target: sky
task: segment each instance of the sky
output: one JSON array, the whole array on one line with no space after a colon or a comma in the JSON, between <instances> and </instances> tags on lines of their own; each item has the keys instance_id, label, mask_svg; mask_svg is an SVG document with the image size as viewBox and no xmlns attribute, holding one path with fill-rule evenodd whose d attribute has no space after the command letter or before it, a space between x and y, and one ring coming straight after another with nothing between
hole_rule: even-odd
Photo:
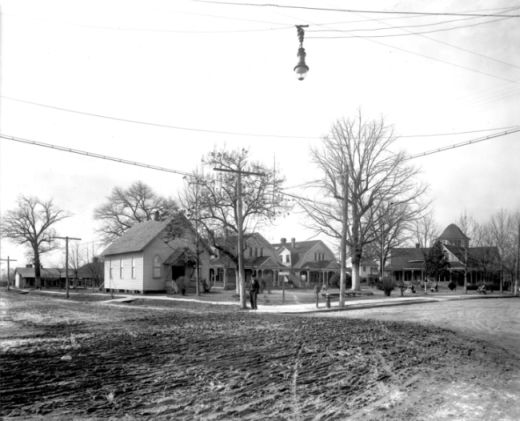
<instances>
[{"instance_id":1,"label":"sky","mask_svg":"<svg viewBox=\"0 0 520 421\"><path fill-rule=\"evenodd\" d=\"M277 0L276 5L353 10L340 11L219 4L187 0L63 1L1 0L0 7L0 134L189 172L200 166L201 158L215 147L249 148L251 158L277 167L291 187L321 177L309 154L337 119L352 117L360 110L366 120L384 118L397 137L393 147L412 155L479 138L520 126L520 18L454 16L449 13L520 14L520 6L511 0L418 2L414 1L359 1ZM92 213L116 186L126 187L140 179L160 194L176 198L184 182L182 176L53 150L0 138L0 215L13 208L19 195L31 195L52 200L73 215L55 227L60 235L81 238L80 247L102 251ZM417 181L427 183L437 224L443 227L455 221L463 211L483 222L499 209L520 210L520 133L516 133L409 161L422 170ZM299 213L292 212L261 232L269 240L276 243L282 237L304 240L314 236ZM298 47L295 24L306 24L304 45L310 70L304 81L298 81L293 71ZM2 238L0 256L14 258L20 266L28 262L24 248ZM445 15L375 14L367 11L441 13ZM62 252L43 258L44 265L51 266L63 259ZM290 191L312 197L312 192L296 188Z\"/></svg>"}]
</instances>

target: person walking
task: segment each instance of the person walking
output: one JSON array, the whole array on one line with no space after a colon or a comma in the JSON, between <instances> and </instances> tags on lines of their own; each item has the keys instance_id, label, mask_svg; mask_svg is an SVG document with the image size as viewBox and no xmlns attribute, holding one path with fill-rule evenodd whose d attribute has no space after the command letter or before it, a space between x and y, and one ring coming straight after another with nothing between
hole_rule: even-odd
<instances>
[{"instance_id":1,"label":"person walking","mask_svg":"<svg viewBox=\"0 0 520 421\"><path fill-rule=\"evenodd\" d=\"M251 281L250 290L250 297L251 309L257 309L257 297L260 289L260 285L257 279L253 277Z\"/></svg>"}]
</instances>

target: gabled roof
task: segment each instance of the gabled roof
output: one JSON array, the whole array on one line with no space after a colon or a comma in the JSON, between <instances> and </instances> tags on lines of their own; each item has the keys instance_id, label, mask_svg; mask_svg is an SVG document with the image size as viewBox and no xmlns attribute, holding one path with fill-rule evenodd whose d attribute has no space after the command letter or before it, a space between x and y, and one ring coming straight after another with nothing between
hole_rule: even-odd
<instances>
[{"instance_id":1,"label":"gabled roof","mask_svg":"<svg viewBox=\"0 0 520 421\"><path fill-rule=\"evenodd\" d=\"M103 252L103 256L107 256L141 251L163 231L168 225L169 221L156 221L152 220L136 224L126 231L122 236L117 239Z\"/></svg>"},{"instance_id":2,"label":"gabled roof","mask_svg":"<svg viewBox=\"0 0 520 421\"><path fill-rule=\"evenodd\" d=\"M54 279L65 278L65 269L61 270L57 268L40 268L40 278ZM35 267L26 268L28 267L19 267L15 269L15 273L19 273L23 278L35 278ZM69 268L69 277L71 277L73 270Z\"/></svg>"},{"instance_id":3,"label":"gabled roof","mask_svg":"<svg viewBox=\"0 0 520 421\"><path fill-rule=\"evenodd\" d=\"M302 260L305 254L314 247L319 244L323 245L327 250L328 248L324 242L320 240L310 240L308 241L302 241L294 243L294 248L292 242L280 243L273 244L273 247L277 250L278 254L284 247L291 252L291 258L292 266L296 267L307 263Z\"/></svg>"},{"instance_id":4,"label":"gabled roof","mask_svg":"<svg viewBox=\"0 0 520 421\"><path fill-rule=\"evenodd\" d=\"M183 266L189 263L196 263L196 253L187 247L178 248L173 251L170 255L163 263L165 265L178 265Z\"/></svg>"},{"instance_id":5,"label":"gabled roof","mask_svg":"<svg viewBox=\"0 0 520 421\"><path fill-rule=\"evenodd\" d=\"M419 248L416 247L412 248L392 248L390 252L389 265L386 267L389 269L424 269L424 263L425 257L429 252L430 248Z\"/></svg>"},{"instance_id":6,"label":"gabled roof","mask_svg":"<svg viewBox=\"0 0 520 421\"><path fill-rule=\"evenodd\" d=\"M469 240L469 239L456 224L449 224L438 239L441 240L446 240L450 241L457 240L465 240L465 241Z\"/></svg>"},{"instance_id":7,"label":"gabled roof","mask_svg":"<svg viewBox=\"0 0 520 421\"><path fill-rule=\"evenodd\" d=\"M467 249L467 262L468 266L475 267L481 265L498 264L500 260L500 256L499 251L497 247L471 247ZM443 245L448 250L464 265L466 258L465 254L466 252L465 248L451 245Z\"/></svg>"}]
</instances>

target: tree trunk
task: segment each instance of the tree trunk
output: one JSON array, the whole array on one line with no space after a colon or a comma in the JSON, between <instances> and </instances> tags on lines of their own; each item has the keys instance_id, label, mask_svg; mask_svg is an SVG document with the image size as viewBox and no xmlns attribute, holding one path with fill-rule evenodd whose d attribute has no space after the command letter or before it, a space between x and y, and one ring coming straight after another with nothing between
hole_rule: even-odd
<instances>
[{"instance_id":1,"label":"tree trunk","mask_svg":"<svg viewBox=\"0 0 520 421\"><path fill-rule=\"evenodd\" d=\"M353 258L352 265L352 290L356 291L360 291L361 290L360 285L360 277L359 272L360 266L360 262L357 258L355 262Z\"/></svg>"},{"instance_id":2,"label":"tree trunk","mask_svg":"<svg viewBox=\"0 0 520 421\"><path fill-rule=\"evenodd\" d=\"M340 243L340 290L339 307L344 307L345 303L346 281L346 222L344 222L342 232L342 237Z\"/></svg>"},{"instance_id":3,"label":"tree trunk","mask_svg":"<svg viewBox=\"0 0 520 421\"><path fill-rule=\"evenodd\" d=\"M39 250L36 248L33 249L34 253L34 257L35 273L35 286L36 288L41 289L41 270L40 261Z\"/></svg>"}]
</instances>

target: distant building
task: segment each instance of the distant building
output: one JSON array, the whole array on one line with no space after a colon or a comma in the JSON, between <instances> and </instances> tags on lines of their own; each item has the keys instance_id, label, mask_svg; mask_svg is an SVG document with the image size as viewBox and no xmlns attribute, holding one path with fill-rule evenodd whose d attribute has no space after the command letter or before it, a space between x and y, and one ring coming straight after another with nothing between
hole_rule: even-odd
<instances>
[{"instance_id":1,"label":"distant building","mask_svg":"<svg viewBox=\"0 0 520 421\"><path fill-rule=\"evenodd\" d=\"M41 287L46 288L50 287L57 288L64 288L66 280L65 275L65 269L53 268L41 268L40 271ZM35 269L32 265L25 267L17 267L14 272L15 280L15 288L36 288ZM72 270L69 268L69 279L72 279Z\"/></svg>"},{"instance_id":2,"label":"distant building","mask_svg":"<svg viewBox=\"0 0 520 421\"><path fill-rule=\"evenodd\" d=\"M320 240L303 241L297 242L295 238L291 238L291 242L287 242L286 238L282 238L280 242L273 245L276 249L282 264L285 268L280 274L283 281L291 283L298 287L309 287L315 284L329 284L329 282L335 274L339 273L339 265L334 254L324 242Z\"/></svg>"},{"instance_id":3,"label":"distant building","mask_svg":"<svg viewBox=\"0 0 520 421\"><path fill-rule=\"evenodd\" d=\"M278 279L279 273L283 268L279 261L276 251L270 243L259 233L251 233L244 235L245 248L244 253L244 263L245 281L248 282L252 276L256 276L260 281L264 281L268 285L275 285ZM237 265L236 261L221 251L215 249L213 252L217 257L210 260L210 279L213 284L229 289L236 288L236 283ZM237 244L237 236L231 236L226 239L219 240L223 247L227 250L234 256L236 256Z\"/></svg>"},{"instance_id":4,"label":"distant building","mask_svg":"<svg viewBox=\"0 0 520 421\"><path fill-rule=\"evenodd\" d=\"M136 224L117 239L103 252L104 260L104 287L108 290L139 292L154 292L165 291L169 282L178 280L182 277L184 282L192 282L195 278L196 256L196 237L195 232L190 223L184 216L179 215L178 226L182 226L182 235L170 235L170 221L160 221L152 220ZM199 267L200 279L209 279L209 265L210 253L205 242L199 241L200 246Z\"/></svg>"},{"instance_id":5,"label":"distant building","mask_svg":"<svg viewBox=\"0 0 520 421\"><path fill-rule=\"evenodd\" d=\"M104 283L104 265L103 261L99 257L95 257L92 262L86 264L82 266L77 269L77 278L78 286L95 288L98 287L103 287Z\"/></svg>"},{"instance_id":6,"label":"distant building","mask_svg":"<svg viewBox=\"0 0 520 421\"><path fill-rule=\"evenodd\" d=\"M380 276L379 264L375 262L375 260L371 258L362 258L360 262L359 269L359 275L362 281L366 281L372 278L376 278ZM352 257L347 257L346 264L347 269L351 274L352 268Z\"/></svg>"},{"instance_id":7,"label":"distant building","mask_svg":"<svg viewBox=\"0 0 520 421\"><path fill-rule=\"evenodd\" d=\"M498 282L501 272L499 251L497 247L469 247L469 239L456 224L450 224L438 238L449 263L445 274L441 277L440 281L453 281L460 285L464 285L464 274L466 273L468 284L478 284L482 282ZM425 260L431 248L423 248L418 245L413 248L392 248L384 270L397 280L412 281L421 281L425 279Z\"/></svg>"}]
</instances>

